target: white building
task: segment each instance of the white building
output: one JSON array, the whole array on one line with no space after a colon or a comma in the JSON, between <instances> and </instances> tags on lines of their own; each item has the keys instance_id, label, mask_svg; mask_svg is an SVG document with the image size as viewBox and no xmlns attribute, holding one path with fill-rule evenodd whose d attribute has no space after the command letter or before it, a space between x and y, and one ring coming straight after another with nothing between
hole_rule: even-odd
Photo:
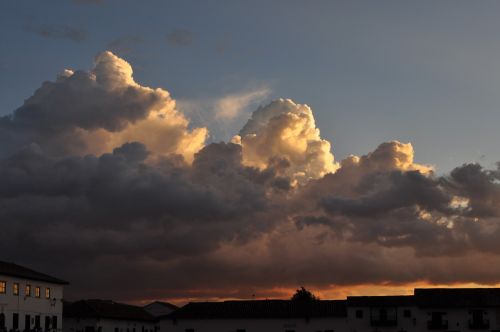
<instances>
[{"instance_id":1,"label":"white building","mask_svg":"<svg viewBox=\"0 0 500 332\"><path fill-rule=\"evenodd\" d=\"M64 332L157 332L159 328L157 324L157 319L141 307L119 303L107 300L83 300L64 304L63 322Z\"/></svg>"},{"instance_id":2,"label":"white building","mask_svg":"<svg viewBox=\"0 0 500 332\"><path fill-rule=\"evenodd\" d=\"M261 300L190 303L169 315L161 318L161 330L167 332L280 332L421 332L425 331L470 332L477 331L500 332L500 288L474 289L416 289L413 296L356 296L337 301L325 300L305 302L297 302L286 300Z\"/></svg>"},{"instance_id":3,"label":"white building","mask_svg":"<svg viewBox=\"0 0 500 332\"><path fill-rule=\"evenodd\" d=\"M62 331L62 309L63 287L67 282L13 263L5 262L0 261L0 330L11 331Z\"/></svg>"}]
</instances>

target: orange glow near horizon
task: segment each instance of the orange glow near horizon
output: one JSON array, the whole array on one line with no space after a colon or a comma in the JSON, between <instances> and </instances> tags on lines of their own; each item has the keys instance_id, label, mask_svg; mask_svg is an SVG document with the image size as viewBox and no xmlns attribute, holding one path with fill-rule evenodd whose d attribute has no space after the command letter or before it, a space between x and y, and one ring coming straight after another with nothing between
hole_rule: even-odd
<instances>
[{"instance_id":1,"label":"orange glow near horizon","mask_svg":"<svg viewBox=\"0 0 500 332\"><path fill-rule=\"evenodd\" d=\"M467 283L445 284L434 284L422 281L408 284L369 284L345 286L339 286L333 285L327 288L323 288L305 287L321 299L344 299L348 296L374 296L397 295L412 295L415 288L487 288L500 287L500 283L494 284ZM240 290L224 290L218 291L213 289L209 290L195 289L186 291L186 296L178 297L172 297L153 299L144 299L130 302L135 304L144 305L156 301L165 301L176 305L181 306L189 302L193 302L237 300L248 300L255 299L259 300L266 299L289 299L298 287L292 288L282 288L276 287L273 288L257 290L255 297L242 297ZM226 293L226 296L218 296L214 294L219 293Z\"/></svg>"}]
</instances>

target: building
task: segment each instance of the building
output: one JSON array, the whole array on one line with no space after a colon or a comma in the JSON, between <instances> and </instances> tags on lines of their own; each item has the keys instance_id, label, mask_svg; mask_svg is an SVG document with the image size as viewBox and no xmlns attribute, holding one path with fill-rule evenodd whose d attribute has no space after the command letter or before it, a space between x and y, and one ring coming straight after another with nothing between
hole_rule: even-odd
<instances>
[{"instance_id":1,"label":"building","mask_svg":"<svg viewBox=\"0 0 500 332\"><path fill-rule=\"evenodd\" d=\"M319 331L331 332L336 331L347 331L346 301L328 300L304 302L285 300L253 300L249 301L237 301L190 303L160 320L161 331L184 332L212 331L223 332L259 332L274 331L278 332Z\"/></svg>"},{"instance_id":2,"label":"building","mask_svg":"<svg viewBox=\"0 0 500 332\"><path fill-rule=\"evenodd\" d=\"M119 303L107 300L82 300L74 302L66 302L64 305L63 319L64 323L64 332L157 332L159 328L157 325L157 319L141 307Z\"/></svg>"},{"instance_id":3,"label":"building","mask_svg":"<svg viewBox=\"0 0 500 332\"><path fill-rule=\"evenodd\" d=\"M161 301L156 301L151 303L144 306L143 309L145 310L153 316L155 317L159 317L167 315L178 309L178 307L170 303Z\"/></svg>"},{"instance_id":4,"label":"building","mask_svg":"<svg viewBox=\"0 0 500 332\"><path fill-rule=\"evenodd\" d=\"M0 261L0 330L11 331L62 331L62 309L63 287L67 282L51 276L12 263Z\"/></svg>"},{"instance_id":5,"label":"building","mask_svg":"<svg viewBox=\"0 0 500 332\"><path fill-rule=\"evenodd\" d=\"M413 296L351 296L339 301L324 300L305 302L299 302L287 300L261 300L190 303L170 314L161 318L161 331L184 332L310 332L419 332L427 331L446 332L500 332L500 288L439 289L415 289Z\"/></svg>"}]
</instances>

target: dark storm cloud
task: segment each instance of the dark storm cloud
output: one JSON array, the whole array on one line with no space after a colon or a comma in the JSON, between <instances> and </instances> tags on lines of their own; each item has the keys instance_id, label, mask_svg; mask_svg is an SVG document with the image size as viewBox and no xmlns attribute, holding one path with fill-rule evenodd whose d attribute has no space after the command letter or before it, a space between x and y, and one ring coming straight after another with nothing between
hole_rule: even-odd
<instances>
[{"instance_id":1,"label":"dark storm cloud","mask_svg":"<svg viewBox=\"0 0 500 332\"><path fill-rule=\"evenodd\" d=\"M193 43L194 39L193 33L189 30L185 29L177 29L167 34L167 41L169 45L182 47L191 45Z\"/></svg>"},{"instance_id":2,"label":"dark storm cloud","mask_svg":"<svg viewBox=\"0 0 500 332\"><path fill-rule=\"evenodd\" d=\"M85 30L67 25L49 24L44 24L42 25L30 25L27 30L37 35L45 38L56 39L63 39L70 40L76 42L81 42L87 38L87 33Z\"/></svg>"},{"instance_id":3,"label":"dark storm cloud","mask_svg":"<svg viewBox=\"0 0 500 332\"><path fill-rule=\"evenodd\" d=\"M245 297L263 289L273 295L272 288L309 284L319 287L368 283L449 282L500 282L500 170L487 170L477 164L461 165L448 174L437 176L428 165L415 164L413 146L395 141L382 143L373 151L361 157L351 156L338 163L334 162L329 143L321 138L310 107L282 99L259 108L245 126L250 131L232 139L235 143L216 143L204 145L205 132L188 128L188 121L175 108L175 102L166 90L144 87L133 81L131 65L108 51L98 56L91 72L65 70L55 82L47 82L11 114L0 119L0 249L5 259L27 264L70 280L69 297L103 297L132 300L148 297L201 297L228 294ZM104 139L112 143L95 150L86 148L101 147Z\"/></svg>"},{"instance_id":4,"label":"dark storm cloud","mask_svg":"<svg viewBox=\"0 0 500 332\"><path fill-rule=\"evenodd\" d=\"M412 152L394 142L381 144L375 151L354 161L348 159L342 162L341 168L334 173L312 182L298 196L298 202L307 202L299 206L294 219L300 230L309 225L321 225L329 227L338 239L366 243L375 243L384 247L411 247L418 255L431 256L446 256L463 254L472 250L477 250L496 254L500 253L500 248L496 240L500 235L500 212L498 170L485 170L478 164L467 164L456 168L448 175L438 177L432 174L426 174L419 170L413 170L410 162Z\"/></svg>"},{"instance_id":5,"label":"dark storm cloud","mask_svg":"<svg viewBox=\"0 0 500 332\"><path fill-rule=\"evenodd\" d=\"M241 149L238 145L221 143L209 145L197 155L192 168L178 167L175 161L162 160L157 166L142 163L148 154L141 143L130 143L101 156L50 158L36 146L30 146L0 162L0 199L1 251L9 255L8 259L22 260L29 256L32 262L50 259L51 269L63 264L69 268L61 273L67 278L79 280L78 273L72 269L72 262L95 267L101 262L125 257L133 265L152 260L167 262L211 252L217 249L221 241L247 241L273 227L274 220L267 218L278 213L270 212L263 184L255 183L252 179L259 176L259 172L240 165ZM117 269L114 264L105 270L109 273ZM87 278L93 278L94 272L89 272ZM99 274L94 267L89 269Z\"/></svg>"}]
</instances>

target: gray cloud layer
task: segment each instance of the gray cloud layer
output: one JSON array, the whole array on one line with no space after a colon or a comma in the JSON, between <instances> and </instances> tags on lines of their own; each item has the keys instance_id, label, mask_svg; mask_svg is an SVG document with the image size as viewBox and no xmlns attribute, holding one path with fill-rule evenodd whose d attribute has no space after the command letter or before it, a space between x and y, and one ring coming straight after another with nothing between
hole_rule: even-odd
<instances>
[{"instance_id":1,"label":"gray cloud layer","mask_svg":"<svg viewBox=\"0 0 500 332\"><path fill-rule=\"evenodd\" d=\"M304 283L318 287L369 283L454 282L498 283L500 261L500 169L487 170L476 164L461 165L445 176L436 176L430 167L415 163L413 146L395 141L382 143L372 152L362 157L352 156L335 164L329 143L321 138L310 107L287 100L278 100L258 109L233 143L204 144L205 128L188 129L188 120L175 109L175 103L166 90L143 87L133 80L131 67L123 60L107 52L98 56L91 72L66 70L55 82L46 82L13 113L0 119L0 250L9 259L32 265L70 280L69 297L111 297L119 299L207 297L221 295L246 297L260 289L262 296L272 295L275 287L292 287Z\"/></svg>"}]
</instances>

